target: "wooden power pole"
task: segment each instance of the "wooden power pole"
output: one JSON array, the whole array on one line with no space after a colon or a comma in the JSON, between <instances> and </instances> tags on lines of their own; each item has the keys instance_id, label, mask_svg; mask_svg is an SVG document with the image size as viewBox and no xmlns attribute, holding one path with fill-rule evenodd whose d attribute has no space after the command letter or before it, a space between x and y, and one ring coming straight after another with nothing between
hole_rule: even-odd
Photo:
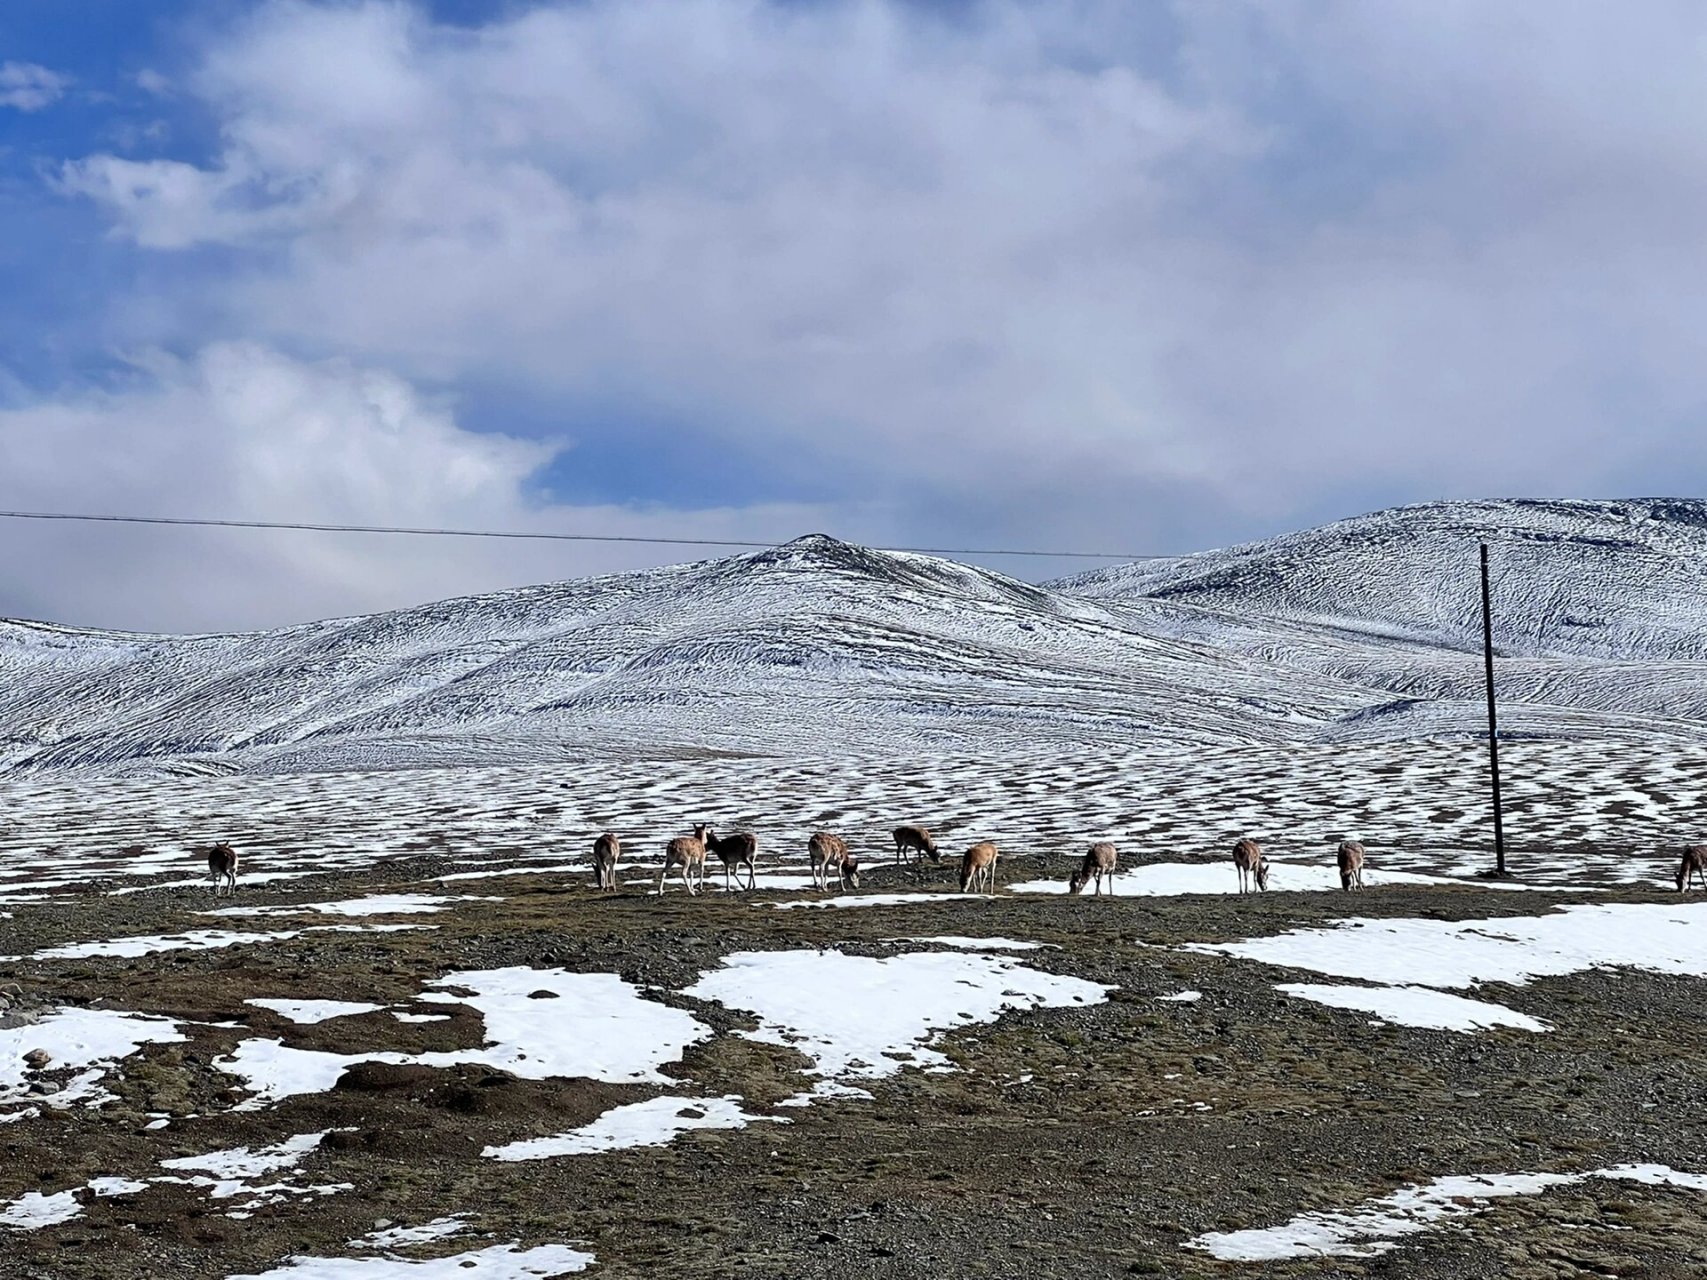
<instances>
[{"instance_id":1,"label":"wooden power pole","mask_svg":"<svg viewBox=\"0 0 1707 1280\"><path fill-rule=\"evenodd\" d=\"M1486 542L1480 545L1481 588L1484 643L1485 684L1488 716L1488 744L1491 782L1496 862L1495 875L1506 875L1506 867L1501 798L1501 785L1497 738L1497 724L1494 679L1488 549Z\"/></svg>"}]
</instances>

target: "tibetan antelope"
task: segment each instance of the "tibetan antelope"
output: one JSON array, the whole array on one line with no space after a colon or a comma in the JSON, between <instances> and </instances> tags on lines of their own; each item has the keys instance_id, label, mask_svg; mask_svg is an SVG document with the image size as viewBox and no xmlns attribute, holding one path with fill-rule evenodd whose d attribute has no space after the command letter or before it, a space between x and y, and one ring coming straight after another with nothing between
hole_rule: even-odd
<instances>
[{"instance_id":1,"label":"tibetan antelope","mask_svg":"<svg viewBox=\"0 0 1707 1280\"><path fill-rule=\"evenodd\" d=\"M821 831L812 835L808 843L808 851L814 887L824 890L829 890L832 874L836 876L841 887L846 889L859 888L857 863L850 853L845 841L830 833Z\"/></svg>"},{"instance_id":2,"label":"tibetan antelope","mask_svg":"<svg viewBox=\"0 0 1707 1280\"><path fill-rule=\"evenodd\" d=\"M1683 849L1681 861L1677 875L1677 887L1679 892L1685 892L1692 879L1700 882L1703 889L1707 891L1707 846L1697 845Z\"/></svg>"},{"instance_id":3,"label":"tibetan antelope","mask_svg":"<svg viewBox=\"0 0 1707 1280\"><path fill-rule=\"evenodd\" d=\"M707 828L702 824L696 824L693 835L674 838L667 844L665 860L658 879L658 893L662 895L666 877L670 869L679 868L684 887L692 894L699 892L690 878L690 871L697 869L698 886L702 889L705 875Z\"/></svg>"},{"instance_id":4,"label":"tibetan antelope","mask_svg":"<svg viewBox=\"0 0 1707 1280\"><path fill-rule=\"evenodd\" d=\"M1084 885L1094 878L1095 884L1094 896L1101 896L1105 876L1108 880L1109 894L1113 895L1113 877L1118 861L1115 846L1108 842L1100 842L1093 845L1084 857L1081 866L1072 875L1069 881L1069 890L1072 895L1080 893Z\"/></svg>"},{"instance_id":5,"label":"tibetan antelope","mask_svg":"<svg viewBox=\"0 0 1707 1280\"><path fill-rule=\"evenodd\" d=\"M620 852L620 840L613 834L605 831L596 840L593 847L593 861L595 877L595 887L602 890L613 890L617 887L616 868Z\"/></svg>"},{"instance_id":6,"label":"tibetan antelope","mask_svg":"<svg viewBox=\"0 0 1707 1280\"><path fill-rule=\"evenodd\" d=\"M1339 873L1343 890L1364 889L1363 870L1365 859L1365 846L1359 841L1345 841L1338 844L1337 859Z\"/></svg>"},{"instance_id":7,"label":"tibetan antelope","mask_svg":"<svg viewBox=\"0 0 1707 1280\"><path fill-rule=\"evenodd\" d=\"M1238 873L1241 894L1249 892L1249 881L1253 878L1259 892L1267 889L1269 865L1258 842L1247 838L1240 838L1233 847L1232 858Z\"/></svg>"},{"instance_id":8,"label":"tibetan antelope","mask_svg":"<svg viewBox=\"0 0 1707 1280\"><path fill-rule=\"evenodd\" d=\"M703 837L706 850L721 860L725 868L726 882L726 891L730 891L730 876L733 868L735 885L740 886L740 868L746 868L748 878L747 889L757 888L755 868L757 845L756 837L750 833L736 833L720 838L712 831L707 830Z\"/></svg>"},{"instance_id":9,"label":"tibetan antelope","mask_svg":"<svg viewBox=\"0 0 1707 1280\"><path fill-rule=\"evenodd\" d=\"M960 892L975 892L977 885L981 880L990 894L994 892L994 868L998 855L998 848L993 842L984 841L974 845L966 851L961 860L959 875Z\"/></svg>"},{"instance_id":10,"label":"tibetan antelope","mask_svg":"<svg viewBox=\"0 0 1707 1280\"><path fill-rule=\"evenodd\" d=\"M226 892L235 894L235 878L238 861L238 853L226 842L219 842L210 847L207 854L207 862L216 897L220 894L222 882L226 888Z\"/></svg>"},{"instance_id":11,"label":"tibetan antelope","mask_svg":"<svg viewBox=\"0 0 1707 1280\"><path fill-rule=\"evenodd\" d=\"M936 843L930 831L920 827L907 825L898 827L893 832L896 848L896 858L898 862L906 860L918 861L921 854L929 856L933 862L940 862L941 856ZM910 860L905 856L909 853L913 855Z\"/></svg>"}]
</instances>

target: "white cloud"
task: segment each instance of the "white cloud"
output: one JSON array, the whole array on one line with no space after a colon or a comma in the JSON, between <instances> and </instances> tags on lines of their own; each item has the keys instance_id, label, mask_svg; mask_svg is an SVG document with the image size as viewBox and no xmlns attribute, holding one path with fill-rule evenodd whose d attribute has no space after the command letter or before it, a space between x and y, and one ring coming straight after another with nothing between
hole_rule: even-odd
<instances>
[{"instance_id":1,"label":"white cloud","mask_svg":"<svg viewBox=\"0 0 1707 1280\"><path fill-rule=\"evenodd\" d=\"M65 77L37 64L15 61L0 62L0 107L10 107L26 112L35 112L50 106L62 96L70 81Z\"/></svg>"},{"instance_id":2,"label":"white cloud","mask_svg":"<svg viewBox=\"0 0 1707 1280\"><path fill-rule=\"evenodd\" d=\"M1196 252L1185 237L1172 267L1178 180L1250 153L1256 137L1225 111L1189 106L1123 65L1077 71L1056 61L1056 33L1008 9L957 33L877 3L786 11L754 3L695 3L670 10L611 4L541 8L470 35L435 28L404 5L274 6L238 38L213 48L192 84L221 117L228 145L214 167L93 157L67 167L65 184L106 203L124 232L151 249L214 243L253 249L255 266L222 289L231 326L381 358L420 376L511 376L570 394L607 390L760 443L804 448L846 467L880 451L942 484L987 452L990 472L1036 458L1043 437L1090 456L1136 443L1166 470L1204 465L1156 396L1148 348L1182 339L1158 288Z\"/></svg>"},{"instance_id":3,"label":"white cloud","mask_svg":"<svg viewBox=\"0 0 1707 1280\"><path fill-rule=\"evenodd\" d=\"M736 516L725 511L682 513L542 504L528 498L528 482L556 450L549 446L459 428L450 412L393 375L340 362L303 362L256 344L217 344L188 361L156 356L119 388L0 411L0 454L8 461L2 489L12 509L611 534L667 532L688 537L728 537ZM546 543L8 521L6 558L0 565L0 614L142 629L235 629L400 606L438 597L657 561L660 551ZM785 536L824 513L798 506L751 513Z\"/></svg>"},{"instance_id":4,"label":"white cloud","mask_svg":"<svg viewBox=\"0 0 1707 1280\"><path fill-rule=\"evenodd\" d=\"M1159 544L1232 537L1373 498L1699 487L1707 462L1693 424L1707 400L1706 307L1678 282L1702 274L1707 106L1694 88L1707 20L1692 6L1283 3L1180 6L973 4L951 17L875 0L781 7L744 0L536 5L472 30L437 26L410 4L280 2L212 38L178 86L219 120L221 149L206 165L90 156L65 167L63 185L101 203L119 234L154 252L220 245L224 271L130 305L132 336L182 349L234 334L375 363L416 381L514 383L549 401L613 403L874 494L912 499L883 537Z\"/></svg>"}]
</instances>

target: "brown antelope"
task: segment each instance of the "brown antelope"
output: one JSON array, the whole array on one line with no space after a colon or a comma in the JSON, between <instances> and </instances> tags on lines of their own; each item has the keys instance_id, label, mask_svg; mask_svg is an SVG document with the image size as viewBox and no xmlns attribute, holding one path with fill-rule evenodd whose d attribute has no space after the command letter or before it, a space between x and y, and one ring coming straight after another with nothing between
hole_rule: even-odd
<instances>
[{"instance_id":1,"label":"brown antelope","mask_svg":"<svg viewBox=\"0 0 1707 1280\"><path fill-rule=\"evenodd\" d=\"M1259 892L1267 889L1269 865L1258 842L1248 838L1240 838L1233 847L1232 858L1238 873L1241 894L1249 892L1249 881L1253 878Z\"/></svg>"},{"instance_id":2,"label":"brown antelope","mask_svg":"<svg viewBox=\"0 0 1707 1280\"><path fill-rule=\"evenodd\" d=\"M1079 869L1072 874L1069 883L1071 895L1080 893L1084 885L1094 878L1095 884L1094 896L1101 896L1105 876L1108 880L1109 894L1113 895L1113 877L1118 863L1117 852L1114 845L1108 842L1100 842L1093 845L1085 856Z\"/></svg>"},{"instance_id":3,"label":"brown antelope","mask_svg":"<svg viewBox=\"0 0 1707 1280\"><path fill-rule=\"evenodd\" d=\"M220 894L222 882L228 893L235 893L235 878L238 861L238 853L226 842L219 842L210 847L207 854L207 862L216 897Z\"/></svg>"},{"instance_id":4,"label":"brown antelope","mask_svg":"<svg viewBox=\"0 0 1707 1280\"><path fill-rule=\"evenodd\" d=\"M595 877L595 887L602 890L613 890L617 887L616 868L620 852L620 840L613 834L605 831L596 840L593 847L593 861Z\"/></svg>"},{"instance_id":5,"label":"brown antelope","mask_svg":"<svg viewBox=\"0 0 1707 1280\"><path fill-rule=\"evenodd\" d=\"M1697 845L1683 849L1681 861L1677 875L1677 890L1684 893L1692 879L1699 881L1703 889L1707 891L1707 846Z\"/></svg>"},{"instance_id":6,"label":"brown antelope","mask_svg":"<svg viewBox=\"0 0 1707 1280\"><path fill-rule=\"evenodd\" d=\"M741 866L746 868L748 878L747 889L756 888L755 866L757 847L756 837L750 833L735 833L725 837L719 837L712 831L707 830L703 837L706 849L709 853L718 857L724 863L726 878L726 891L730 890L730 875L733 868L735 884L739 886Z\"/></svg>"},{"instance_id":7,"label":"brown antelope","mask_svg":"<svg viewBox=\"0 0 1707 1280\"><path fill-rule=\"evenodd\" d=\"M1343 890L1364 889L1363 868L1365 860L1365 846L1359 841L1345 841L1338 844L1337 863Z\"/></svg>"},{"instance_id":8,"label":"brown antelope","mask_svg":"<svg viewBox=\"0 0 1707 1280\"><path fill-rule=\"evenodd\" d=\"M908 860L905 855L909 853L913 854L912 861L917 861L920 854L928 855L933 862L940 862L941 856L936 843L930 831L920 827L907 825L894 828L893 835L896 846L896 858L898 862Z\"/></svg>"},{"instance_id":9,"label":"brown antelope","mask_svg":"<svg viewBox=\"0 0 1707 1280\"><path fill-rule=\"evenodd\" d=\"M841 888L858 888L859 882L857 864L844 840L830 833L820 831L811 836L808 843L808 850L814 887L828 891L832 873L836 874Z\"/></svg>"},{"instance_id":10,"label":"brown antelope","mask_svg":"<svg viewBox=\"0 0 1707 1280\"><path fill-rule=\"evenodd\" d=\"M684 886L691 895L698 892L690 878L690 870L697 869L698 888L703 888L706 858L706 842L707 830L704 824L696 824L693 835L674 838L667 844L665 860L658 879L658 894L662 894L666 877L671 868L679 868Z\"/></svg>"},{"instance_id":11,"label":"brown antelope","mask_svg":"<svg viewBox=\"0 0 1707 1280\"><path fill-rule=\"evenodd\" d=\"M990 894L994 892L994 867L998 857L998 848L993 842L984 841L970 847L962 857L959 874L960 892L975 892L977 884L982 881Z\"/></svg>"}]
</instances>

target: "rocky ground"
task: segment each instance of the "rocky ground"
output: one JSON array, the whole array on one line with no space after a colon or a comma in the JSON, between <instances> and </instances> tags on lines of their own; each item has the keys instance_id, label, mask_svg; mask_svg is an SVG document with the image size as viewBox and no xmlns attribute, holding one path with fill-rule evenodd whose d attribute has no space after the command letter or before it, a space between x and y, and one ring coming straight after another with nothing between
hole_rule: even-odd
<instances>
[{"instance_id":1,"label":"rocky ground","mask_svg":"<svg viewBox=\"0 0 1707 1280\"><path fill-rule=\"evenodd\" d=\"M1109 898L1022 896L847 910L774 910L775 894L648 897L641 884L601 897L581 874L529 873L458 884L450 891L482 894L401 933L324 932L215 950L0 962L16 1019L55 1005L138 1010L184 1020L185 1042L144 1046L108 1074L115 1101L0 1124L0 1203L156 1170L162 1160L330 1130L297 1170L304 1181L350 1189L288 1198L235 1219L201 1188L167 1184L87 1200L79 1217L35 1230L0 1230L0 1276L48 1280L223 1277L264 1272L294 1255L341 1257L379 1222L413 1224L461 1213L470 1231L407 1251L416 1260L503 1242L569 1244L598 1255L591 1274L619 1277L1080 1277L1084 1276L1681 1277L1707 1274L1707 1195L1695 1190L1598 1180L1496 1202L1377 1256L1235 1264L1183 1246L1202 1232L1277 1225L1304 1211L1341 1209L1447 1173L1577 1171L1636 1161L1707 1170L1707 1035L1700 978L1598 970L1496 989L1487 997L1553 1024L1553 1031L1426 1032L1286 997L1274 983L1313 976L1176 948L1182 942L1235 940L1355 915L1456 919L1538 913L1573 894L1431 887L1234 897ZM723 1033L754 1027L750 1016L675 993L735 951L823 947L887 957L937 933L1052 943L1023 963L1115 987L1103 1005L1015 1012L944 1035L938 1046L958 1069L861 1082L874 1096L777 1109L804 1086L798 1052L720 1033L665 1070L705 1096L740 1093L748 1110L788 1121L685 1134L671 1145L511 1164L481 1157L485 1146L569 1129L660 1087L526 1079L476 1065L351 1070L334 1089L257 1110L235 1110L246 1095L212 1064L244 1036L271 1035L303 1049L437 1051L481 1043L478 1015L407 1025L380 1012L301 1026L243 1002L254 996L405 1002L446 972L516 965L618 974ZM269 929L279 920L211 920L205 888L17 904L0 924L0 951L20 956L69 942L220 926ZM354 874L242 889L243 904L322 901L383 891L431 891L449 864L424 854ZM871 870L865 890L952 889L947 866ZM1065 864L1027 857L1003 863L1002 882L1061 874ZM1597 901L1660 901L1660 891L1612 888ZM1204 993L1195 1003L1158 1000L1188 989Z\"/></svg>"}]
</instances>

